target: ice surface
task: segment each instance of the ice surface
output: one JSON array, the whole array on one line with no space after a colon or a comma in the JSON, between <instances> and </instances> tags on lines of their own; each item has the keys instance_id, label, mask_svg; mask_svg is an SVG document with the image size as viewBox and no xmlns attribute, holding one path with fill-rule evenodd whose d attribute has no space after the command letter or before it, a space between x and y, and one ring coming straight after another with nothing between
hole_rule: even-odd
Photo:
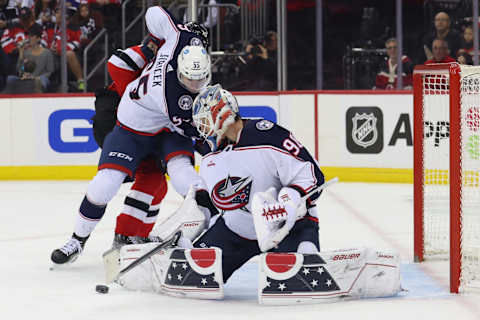
<instances>
[{"instance_id":1,"label":"ice surface","mask_svg":"<svg viewBox=\"0 0 480 320\"><path fill-rule=\"evenodd\" d=\"M448 265L444 262L412 263L413 232L412 185L386 184L338 183L324 192L319 201L321 247L326 250L363 246L391 248L399 252L402 258L402 285L408 291L394 298L374 299L307 305L273 307L257 305L257 267L255 261L249 262L234 274L225 288L225 299L221 301L207 301L183 299L147 293L127 291L115 285L111 285L109 294L103 295L95 292L95 285L105 281L101 254L111 245L115 217L121 208L123 197L128 191L129 185L124 185L107 209L104 219L100 222L87 244L83 255L73 264L50 272L50 252L63 244L72 233L75 216L87 185L88 181L28 181L20 182L0 181L0 319L99 319L103 320L140 319L188 320L205 319L364 319L440 319L457 320L480 319L480 295L451 295L448 291ZM170 190L161 208L161 215L166 215L174 210L182 199Z\"/></svg>"}]
</instances>

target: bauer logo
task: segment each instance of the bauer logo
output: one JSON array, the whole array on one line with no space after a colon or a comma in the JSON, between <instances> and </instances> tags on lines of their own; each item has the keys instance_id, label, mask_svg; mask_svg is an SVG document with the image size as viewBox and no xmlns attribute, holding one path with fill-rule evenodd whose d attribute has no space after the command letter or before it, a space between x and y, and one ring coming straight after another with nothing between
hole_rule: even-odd
<instances>
[{"instance_id":1,"label":"bauer logo","mask_svg":"<svg viewBox=\"0 0 480 320\"><path fill-rule=\"evenodd\" d=\"M48 121L48 138L50 147L55 151L61 153L87 153L96 151L98 146L93 137L92 125L93 121L91 119L95 112L89 109L66 109L64 110L58 110L50 114Z\"/></svg>"},{"instance_id":2,"label":"bauer logo","mask_svg":"<svg viewBox=\"0 0 480 320\"><path fill-rule=\"evenodd\" d=\"M383 149L383 114L380 108L371 106L373 107L350 107L346 113L346 139L347 149L352 153L380 153Z\"/></svg>"}]
</instances>

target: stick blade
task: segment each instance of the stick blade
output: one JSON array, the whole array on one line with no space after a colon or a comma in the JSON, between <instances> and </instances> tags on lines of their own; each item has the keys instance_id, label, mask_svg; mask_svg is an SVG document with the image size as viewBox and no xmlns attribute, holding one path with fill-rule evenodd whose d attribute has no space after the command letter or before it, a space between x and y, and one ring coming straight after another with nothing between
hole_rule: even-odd
<instances>
[{"instance_id":1,"label":"stick blade","mask_svg":"<svg viewBox=\"0 0 480 320\"><path fill-rule=\"evenodd\" d=\"M106 282L107 284L111 284L116 279L120 272L120 256L119 251L118 249L114 249L112 248L104 253L103 256L104 265Z\"/></svg>"}]
</instances>

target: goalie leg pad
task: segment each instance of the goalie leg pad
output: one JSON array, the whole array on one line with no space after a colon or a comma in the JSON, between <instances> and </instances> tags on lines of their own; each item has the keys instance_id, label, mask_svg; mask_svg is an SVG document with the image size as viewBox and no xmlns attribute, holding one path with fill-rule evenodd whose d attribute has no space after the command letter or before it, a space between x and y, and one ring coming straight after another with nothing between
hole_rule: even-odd
<instances>
[{"instance_id":1,"label":"goalie leg pad","mask_svg":"<svg viewBox=\"0 0 480 320\"><path fill-rule=\"evenodd\" d=\"M170 254L168 266L166 267L162 281L162 292L170 295L190 298L205 299L222 299L224 295L223 290L222 265L222 251L217 248L208 248L204 249L173 249Z\"/></svg>"},{"instance_id":2,"label":"goalie leg pad","mask_svg":"<svg viewBox=\"0 0 480 320\"><path fill-rule=\"evenodd\" d=\"M283 253L266 253L261 255L259 261L259 278L258 295L260 304L286 305L300 303L311 303L330 302L345 299L381 297L393 296L401 291L400 282L399 257L394 253L369 249L355 249L351 250L326 252L315 254Z\"/></svg>"},{"instance_id":3,"label":"goalie leg pad","mask_svg":"<svg viewBox=\"0 0 480 320\"><path fill-rule=\"evenodd\" d=\"M222 259L221 250L217 248L201 249L184 249L174 248L162 250L157 253L150 258L119 278L118 283L127 289L153 292L189 298L208 299L223 299ZM136 245L125 245L120 250L120 269L124 268L144 254L155 247L156 243L148 243Z\"/></svg>"},{"instance_id":4,"label":"goalie leg pad","mask_svg":"<svg viewBox=\"0 0 480 320\"><path fill-rule=\"evenodd\" d=\"M178 209L164 221L158 224L158 226L152 231L152 235L158 236L162 239L168 239L179 230L182 230L183 237L193 240L200 235L207 225L205 214L199 209L195 199L195 188L191 186L186 197Z\"/></svg>"}]
</instances>

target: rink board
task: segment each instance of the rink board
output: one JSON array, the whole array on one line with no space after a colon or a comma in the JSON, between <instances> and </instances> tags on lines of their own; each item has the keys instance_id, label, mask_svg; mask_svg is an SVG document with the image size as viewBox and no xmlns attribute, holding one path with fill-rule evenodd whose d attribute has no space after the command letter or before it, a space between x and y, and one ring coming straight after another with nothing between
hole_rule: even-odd
<instances>
[{"instance_id":1,"label":"rink board","mask_svg":"<svg viewBox=\"0 0 480 320\"><path fill-rule=\"evenodd\" d=\"M269 119L291 130L319 162L327 177L337 176L343 181L386 182L412 182L413 152L412 141L413 99L411 91L293 91L289 92L247 92L237 93L242 117ZM75 95L52 95L0 96L0 106L3 115L0 119L0 179L90 179L95 173L100 151L93 138L91 118L94 114L94 96L89 94Z\"/></svg>"}]
</instances>

